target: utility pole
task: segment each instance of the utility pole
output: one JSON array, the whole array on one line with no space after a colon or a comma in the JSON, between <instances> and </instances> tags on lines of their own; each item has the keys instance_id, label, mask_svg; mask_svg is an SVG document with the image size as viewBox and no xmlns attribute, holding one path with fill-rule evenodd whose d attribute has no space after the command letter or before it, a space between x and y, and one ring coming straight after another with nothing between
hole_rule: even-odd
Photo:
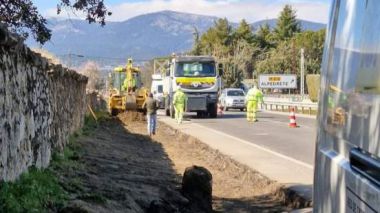
<instances>
[{"instance_id":1,"label":"utility pole","mask_svg":"<svg viewBox=\"0 0 380 213\"><path fill-rule=\"evenodd\" d=\"M155 59L153 62L153 67L154 65L153 70L153 74L156 74L157 66L156 68L156 63L157 63Z\"/></svg>"},{"instance_id":2,"label":"utility pole","mask_svg":"<svg viewBox=\"0 0 380 213\"><path fill-rule=\"evenodd\" d=\"M291 38L292 40L292 58L293 56L292 63L292 74L298 75L297 74L296 68L297 64L296 66L296 61L297 55L295 45L295 38ZM290 90L292 89L289 89L289 96L290 94ZM297 91L294 91L294 95L296 92Z\"/></svg>"},{"instance_id":3,"label":"utility pole","mask_svg":"<svg viewBox=\"0 0 380 213\"><path fill-rule=\"evenodd\" d=\"M304 87L305 87L304 82L304 74L305 76L304 69L304 50L305 49L301 48L301 57L300 64L301 68L300 66L301 74L300 72L301 76L301 89L300 93L303 100L305 94Z\"/></svg>"}]
</instances>

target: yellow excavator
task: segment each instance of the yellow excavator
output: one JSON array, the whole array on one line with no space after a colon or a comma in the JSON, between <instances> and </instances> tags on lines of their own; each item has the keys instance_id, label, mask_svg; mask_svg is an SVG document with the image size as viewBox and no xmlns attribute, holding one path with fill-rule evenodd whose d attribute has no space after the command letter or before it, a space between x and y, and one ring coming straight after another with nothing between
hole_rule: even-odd
<instances>
[{"instance_id":1,"label":"yellow excavator","mask_svg":"<svg viewBox=\"0 0 380 213\"><path fill-rule=\"evenodd\" d=\"M113 72L110 73L109 78L109 94L108 105L110 113L114 116L121 112L128 111L139 111L144 112L143 105L148 95L148 89L144 88L141 80L141 72L139 68L133 66L133 59L129 58L125 67L116 67Z\"/></svg>"}]
</instances>

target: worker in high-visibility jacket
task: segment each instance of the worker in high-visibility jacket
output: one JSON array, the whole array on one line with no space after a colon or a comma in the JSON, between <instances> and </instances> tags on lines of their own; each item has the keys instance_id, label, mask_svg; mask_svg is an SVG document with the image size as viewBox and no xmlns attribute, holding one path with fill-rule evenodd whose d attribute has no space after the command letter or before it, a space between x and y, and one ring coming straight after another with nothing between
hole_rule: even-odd
<instances>
[{"instance_id":1,"label":"worker in high-visibility jacket","mask_svg":"<svg viewBox=\"0 0 380 213\"><path fill-rule=\"evenodd\" d=\"M182 90L180 86L178 86L173 98L173 103L175 110L175 119L177 120L178 124L180 124L182 123L184 111L187 103L188 98L187 96Z\"/></svg>"},{"instance_id":2,"label":"worker in high-visibility jacket","mask_svg":"<svg viewBox=\"0 0 380 213\"><path fill-rule=\"evenodd\" d=\"M123 83L123 86L122 87L124 91L133 92L135 90L136 86L136 80L134 79L130 79L132 80L125 79Z\"/></svg>"},{"instance_id":3,"label":"worker in high-visibility jacket","mask_svg":"<svg viewBox=\"0 0 380 213\"><path fill-rule=\"evenodd\" d=\"M128 58L126 68L126 74L125 79L123 83L122 88L124 91L133 92L136 90L136 78L137 78L136 74L132 72L133 66L133 60L132 58Z\"/></svg>"},{"instance_id":4,"label":"worker in high-visibility jacket","mask_svg":"<svg viewBox=\"0 0 380 213\"><path fill-rule=\"evenodd\" d=\"M260 102L261 104L263 101L263 93L255 86L249 90L245 98L247 114L247 118L248 122L256 122L258 121L256 115L258 107L258 103Z\"/></svg>"},{"instance_id":5,"label":"worker in high-visibility jacket","mask_svg":"<svg viewBox=\"0 0 380 213\"><path fill-rule=\"evenodd\" d=\"M136 88L136 78L133 74L131 75L126 77L123 83L122 88L124 91L133 92Z\"/></svg>"},{"instance_id":6,"label":"worker in high-visibility jacket","mask_svg":"<svg viewBox=\"0 0 380 213\"><path fill-rule=\"evenodd\" d=\"M123 83L122 88L124 91L129 91L129 82L127 78L126 78Z\"/></svg>"}]
</instances>

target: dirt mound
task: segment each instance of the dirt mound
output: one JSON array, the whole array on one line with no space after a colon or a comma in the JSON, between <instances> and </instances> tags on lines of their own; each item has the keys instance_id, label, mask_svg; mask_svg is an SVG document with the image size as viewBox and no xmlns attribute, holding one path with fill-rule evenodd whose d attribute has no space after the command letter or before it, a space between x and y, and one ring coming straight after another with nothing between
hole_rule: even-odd
<instances>
[{"instance_id":1,"label":"dirt mound","mask_svg":"<svg viewBox=\"0 0 380 213\"><path fill-rule=\"evenodd\" d=\"M187 167L194 165L205 167L212 173L213 179L213 209L219 212L279 212L291 210L284 206L284 199L281 187L282 186L246 166L239 163L213 149L196 139L171 128L163 123L159 123L157 134L152 139L161 144L171 161L178 176L182 175ZM134 133L145 134L147 125L143 122L131 122L123 117L120 117L127 129Z\"/></svg>"},{"instance_id":2,"label":"dirt mound","mask_svg":"<svg viewBox=\"0 0 380 213\"><path fill-rule=\"evenodd\" d=\"M133 122L142 122L146 120L145 116L143 112L133 111L129 111L122 113L117 116L118 118L124 122L130 123Z\"/></svg>"},{"instance_id":3,"label":"dirt mound","mask_svg":"<svg viewBox=\"0 0 380 213\"><path fill-rule=\"evenodd\" d=\"M83 212L200 212L191 202L180 193L182 175L187 167L195 165L205 167L211 172L213 180L213 208L218 212L280 212L290 210L284 206L281 197L274 195L280 186L254 171L237 163L229 158L212 149L195 139L177 132L166 126L160 124L156 135L152 138L146 136L146 123L134 114L124 113L113 119L101 122L99 126L91 135L79 138L78 142L82 147L82 153L79 158L80 165L61 174L61 179L65 184L65 189L70 192L71 199L66 210L71 211L77 210Z\"/></svg>"}]
</instances>

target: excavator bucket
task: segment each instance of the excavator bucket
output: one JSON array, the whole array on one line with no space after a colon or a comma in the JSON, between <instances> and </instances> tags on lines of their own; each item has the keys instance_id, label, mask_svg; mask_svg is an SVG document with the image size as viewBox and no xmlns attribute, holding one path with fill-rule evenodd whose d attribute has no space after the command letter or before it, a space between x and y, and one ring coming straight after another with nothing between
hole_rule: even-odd
<instances>
[{"instance_id":1,"label":"excavator bucket","mask_svg":"<svg viewBox=\"0 0 380 213\"><path fill-rule=\"evenodd\" d=\"M133 94L127 94L126 97L126 105L125 110L129 111L133 110L134 112L137 108L136 96Z\"/></svg>"}]
</instances>

